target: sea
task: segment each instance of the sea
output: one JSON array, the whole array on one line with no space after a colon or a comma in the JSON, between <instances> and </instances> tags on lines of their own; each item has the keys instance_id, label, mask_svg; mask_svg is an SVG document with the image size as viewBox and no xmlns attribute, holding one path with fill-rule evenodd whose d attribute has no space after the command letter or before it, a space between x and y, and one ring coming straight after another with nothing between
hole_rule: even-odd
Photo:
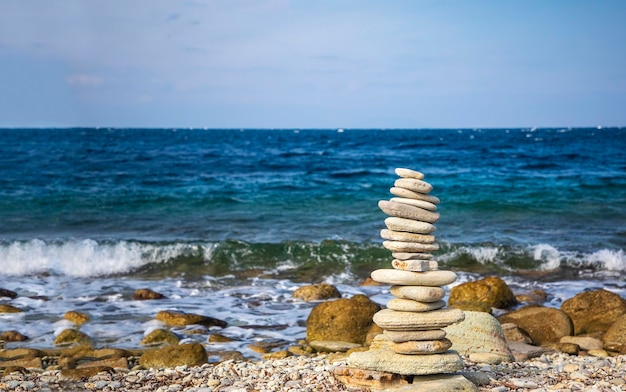
<instances>
[{"instance_id":1,"label":"sea","mask_svg":"<svg viewBox=\"0 0 626 392\"><path fill-rule=\"evenodd\" d=\"M584 290L606 289L626 297L626 128L583 128L438 129L131 129L109 128L0 129L0 287L19 293L16 299L0 298L0 302L23 308L23 313L0 314L0 331L16 330L30 337L26 342L7 343L7 347L53 347L54 336L73 325L61 317L69 309L87 313L92 319L81 327L97 347L139 347L142 337L163 324L153 319L158 311L169 310L199 314L222 319L230 325L225 329L172 328L183 340L204 342L210 350L238 350L250 358L260 356L248 344L263 341L286 346L306 337L306 317L317 304L292 298L293 291L305 285L327 282L336 286L344 298L363 293L382 305L390 298L389 287L360 285L376 268L391 268L391 252L382 247L380 235L386 216L378 207L378 201L393 197L389 191L397 177L394 168L408 168L422 172L441 202L435 234L440 248L434 255L441 268L456 271L459 280L448 287L489 276L500 276L517 293L543 289L548 295L545 305L555 307ZM166 295L166 300L132 301L134 290L146 287ZM236 340L229 343L207 343L207 336L217 331Z\"/></svg>"}]
</instances>

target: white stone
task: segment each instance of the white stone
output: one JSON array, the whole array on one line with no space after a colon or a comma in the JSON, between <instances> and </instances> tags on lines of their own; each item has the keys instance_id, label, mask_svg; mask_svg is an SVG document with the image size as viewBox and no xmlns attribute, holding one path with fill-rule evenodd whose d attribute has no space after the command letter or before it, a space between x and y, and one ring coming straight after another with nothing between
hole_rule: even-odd
<instances>
[{"instance_id":1,"label":"white stone","mask_svg":"<svg viewBox=\"0 0 626 392\"><path fill-rule=\"evenodd\" d=\"M433 257L433 255L429 253L425 253L417 252L419 253L405 252L393 252L392 255L395 259L402 260L431 260Z\"/></svg>"},{"instance_id":2,"label":"white stone","mask_svg":"<svg viewBox=\"0 0 626 392\"><path fill-rule=\"evenodd\" d=\"M401 197L406 198L421 200L427 201L436 205L440 203L440 199L438 197L417 192L414 192L408 189L403 188L399 187L391 187L390 191L393 195Z\"/></svg>"},{"instance_id":3,"label":"white stone","mask_svg":"<svg viewBox=\"0 0 626 392\"><path fill-rule=\"evenodd\" d=\"M431 211L419 207L403 203L399 203L386 200L380 200L378 203L379 208L388 215L396 217L415 220L424 222L435 223L440 217L440 213Z\"/></svg>"},{"instance_id":4,"label":"white stone","mask_svg":"<svg viewBox=\"0 0 626 392\"><path fill-rule=\"evenodd\" d=\"M384 330L383 334L389 341L399 343L409 341L431 340L442 339L446 336L445 330L441 329L434 329L432 330L404 331L396 331Z\"/></svg>"},{"instance_id":5,"label":"white stone","mask_svg":"<svg viewBox=\"0 0 626 392\"><path fill-rule=\"evenodd\" d=\"M365 369L392 373L406 375L423 375L445 373L452 373L463 369L463 361L457 352L450 350L445 353L420 356L400 354L396 354L389 350L381 349L383 350L372 350L361 352L355 352L350 355L348 359L350 366Z\"/></svg>"},{"instance_id":6,"label":"white stone","mask_svg":"<svg viewBox=\"0 0 626 392\"><path fill-rule=\"evenodd\" d=\"M434 232L437 228L432 224L427 222L423 222L409 219L394 217L389 217L384 220L385 224L389 230L397 231L401 231L420 234L428 234Z\"/></svg>"},{"instance_id":7,"label":"white stone","mask_svg":"<svg viewBox=\"0 0 626 392\"><path fill-rule=\"evenodd\" d=\"M396 168L394 173L400 177L407 178L413 178L421 180L425 177L423 173L411 169L403 168Z\"/></svg>"},{"instance_id":8,"label":"white stone","mask_svg":"<svg viewBox=\"0 0 626 392\"><path fill-rule=\"evenodd\" d=\"M392 267L395 269L419 272L431 271L438 270L438 262L434 260L403 260L393 259L392 262Z\"/></svg>"},{"instance_id":9,"label":"white stone","mask_svg":"<svg viewBox=\"0 0 626 392\"><path fill-rule=\"evenodd\" d=\"M387 302L386 308L398 311L413 312L425 312L434 310L442 308L446 306L446 302L441 300L433 302L422 302L408 299L394 298Z\"/></svg>"},{"instance_id":10,"label":"white stone","mask_svg":"<svg viewBox=\"0 0 626 392\"><path fill-rule=\"evenodd\" d=\"M411 242L430 244L434 243L436 239L434 235L419 234L399 231L395 231L387 229L381 229L380 234L381 238L394 241Z\"/></svg>"},{"instance_id":11,"label":"white stone","mask_svg":"<svg viewBox=\"0 0 626 392\"><path fill-rule=\"evenodd\" d=\"M393 197L394 198L390 198L390 201L394 202L407 204L428 210L432 211L436 211L438 207L434 204L430 202L423 200L413 199L409 198Z\"/></svg>"},{"instance_id":12,"label":"white stone","mask_svg":"<svg viewBox=\"0 0 626 392\"><path fill-rule=\"evenodd\" d=\"M373 321L384 330L399 331L411 331L420 330L439 329L461 321L465 318L462 310L456 309L442 309L425 312L402 312L389 309L384 309L373 315Z\"/></svg>"},{"instance_id":13,"label":"white stone","mask_svg":"<svg viewBox=\"0 0 626 392\"><path fill-rule=\"evenodd\" d=\"M397 298L401 298L424 302L435 302L441 300L445 297L445 290L440 287L418 286L392 286L390 289L390 293Z\"/></svg>"},{"instance_id":14,"label":"white stone","mask_svg":"<svg viewBox=\"0 0 626 392\"><path fill-rule=\"evenodd\" d=\"M388 241L387 241L383 241L383 247L394 252L418 253L427 252L433 252L439 250L439 245L434 243L432 244L427 244L415 242Z\"/></svg>"},{"instance_id":15,"label":"white stone","mask_svg":"<svg viewBox=\"0 0 626 392\"><path fill-rule=\"evenodd\" d=\"M433 188L431 184L422 180L410 178L401 178L394 181L394 186L397 187L407 189L414 192L425 194L429 193Z\"/></svg>"},{"instance_id":16,"label":"white stone","mask_svg":"<svg viewBox=\"0 0 626 392\"><path fill-rule=\"evenodd\" d=\"M419 272L408 271L393 269L379 269L371 272L371 278L375 281L392 285L419 286L444 286L453 283L457 277L454 271L442 270Z\"/></svg>"}]
</instances>

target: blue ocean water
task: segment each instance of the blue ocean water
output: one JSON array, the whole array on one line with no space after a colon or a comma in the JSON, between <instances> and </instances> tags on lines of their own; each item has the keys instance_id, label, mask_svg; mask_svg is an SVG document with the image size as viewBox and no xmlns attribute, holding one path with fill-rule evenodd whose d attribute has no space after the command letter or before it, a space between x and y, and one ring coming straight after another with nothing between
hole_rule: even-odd
<instances>
[{"instance_id":1,"label":"blue ocean water","mask_svg":"<svg viewBox=\"0 0 626 392\"><path fill-rule=\"evenodd\" d=\"M579 289L602 287L625 293L626 203L626 128L523 129L297 130L242 129L4 129L0 130L0 286L21 293L14 303L30 310L28 316L8 315L0 316L0 325L26 319L32 345L50 345L59 315L69 309L81 309L94 315L94 322L84 327L91 336L116 345L136 345L142 334L152 328L154 311L171 308L217 316L226 314L231 325L290 325L279 336L302 337L302 322L312 305L293 302L289 294L302 284L324 281L337 284L345 295L362 291L374 298L386 295L381 289L358 287L373 268L388 267L391 257L378 235L386 216L377 207L378 200L390 198L397 166L423 171L440 201L436 235L441 249L435 254L442 267L459 272L460 282L493 273L503 277L515 287L547 289L555 306ZM164 293L170 298L155 308L129 299L134 289L148 286ZM117 322L115 337L107 324ZM250 334L233 328L231 335ZM254 332L272 336L275 331Z\"/></svg>"}]
</instances>

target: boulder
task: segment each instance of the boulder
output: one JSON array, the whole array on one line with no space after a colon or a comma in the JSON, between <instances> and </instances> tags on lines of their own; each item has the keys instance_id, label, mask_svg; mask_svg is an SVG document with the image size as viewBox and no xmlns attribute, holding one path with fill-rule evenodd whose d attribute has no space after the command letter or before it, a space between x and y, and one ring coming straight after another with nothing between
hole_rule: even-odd
<instances>
[{"instance_id":1,"label":"boulder","mask_svg":"<svg viewBox=\"0 0 626 392\"><path fill-rule=\"evenodd\" d=\"M483 302L494 308L507 309L517 304L517 301L513 293L506 283L501 279L497 277L488 277L477 281L467 282L451 288L448 304L452 307L457 303L478 302Z\"/></svg>"},{"instance_id":2,"label":"boulder","mask_svg":"<svg viewBox=\"0 0 626 392\"><path fill-rule=\"evenodd\" d=\"M314 301L325 300L333 298L342 298L340 293L335 286L328 284L317 284L313 285L302 286L293 292L292 297L300 299L304 301Z\"/></svg>"},{"instance_id":3,"label":"boulder","mask_svg":"<svg viewBox=\"0 0 626 392\"><path fill-rule=\"evenodd\" d=\"M82 312L74 311L68 311L64 314L63 319L70 321L75 324L77 325L81 325L87 322L90 318L88 314Z\"/></svg>"},{"instance_id":4,"label":"boulder","mask_svg":"<svg viewBox=\"0 0 626 392\"><path fill-rule=\"evenodd\" d=\"M369 331L373 323L372 319L374 314L380 310L380 306L364 295L358 294L350 298L345 298L323 302L314 307L308 317L306 323L306 340L310 342L315 340L328 341L341 341L360 344L364 344Z\"/></svg>"},{"instance_id":5,"label":"boulder","mask_svg":"<svg viewBox=\"0 0 626 392\"><path fill-rule=\"evenodd\" d=\"M226 322L218 319L206 316L181 312L167 311L161 311L156 315L155 319L163 322L168 325L173 326L200 325L208 327L218 326L223 328L227 326Z\"/></svg>"},{"instance_id":6,"label":"boulder","mask_svg":"<svg viewBox=\"0 0 626 392\"><path fill-rule=\"evenodd\" d=\"M465 319L459 323L442 328L446 331L446 336L452 343L452 349L458 352L462 355L469 355L475 353L484 353L493 354L499 356L502 361L512 361L513 357L509 349L499 322L492 316L485 312L465 311Z\"/></svg>"},{"instance_id":7,"label":"boulder","mask_svg":"<svg viewBox=\"0 0 626 392\"><path fill-rule=\"evenodd\" d=\"M520 342L528 344L532 344L532 339L528 335L528 334L519 328L516 324L512 323L501 323L502 331L503 329L504 336L507 342Z\"/></svg>"},{"instance_id":8,"label":"boulder","mask_svg":"<svg viewBox=\"0 0 626 392\"><path fill-rule=\"evenodd\" d=\"M611 351L616 351L622 354L626 354L626 313L617 319L607 330L603 337L604 349Z\"/></svg>"},{"instance_id":9,"label":"boulder","mask_svg":"<svg viewBox=\"0 0 626 392\"><path fill-rule=\"evenodd\" d=\"M170 331L166 329L155 329L147 335L141 340L140 344L144 346L169 344L170 345L176 345L179 343L179 339L177 335Z\"/></svg>"},{"instance_id":10,"label":"boulder","mask_svg":"<svg viewBox=\"0 0 626 392\"><path fill-rule=\"evenodd\" d=\"M162 299L167 298L162 294L154 291L148 288L141 288L143 289L138 289L133 293L132 300L149 300Z\"/></svg>"},{"instance_id":11,"label":"boulder","mask_svg":"<svg viewBox=\"0 0 626 392\"><path fill-rule=\"evenodd\" d=\"M575 335L586 334L597 332L605 333L612 324L622 315L626 312L626 301L617 294L608 291L603 289L580 293L562 303L561 310L569 315L573 323Z\"/></svg>"},{"instance_id":12,"label":"boulder","mask_svg":"<svg viewBox=\"0 0 626 392\"><path fill-rule=\"evenodd\" d=\"M511 323L515 324L522 330L527 333L534 345L545 345L551 343L558 343L561 338L565 336L569 336L573 334L573 327L572 322L567 314L558 309L537 305L529 305L498 317L499 323Z\"/></svg>"},{"instance_id":13,"label":"boulder","mask_svg":"<svg viewBox=\"0 0 626 392\"><path fill-rule=\"evenodd\" d=\"M139 358L139 364L146 368L170 368L180 366L198 366L207 362L208 358L207 353L203 345L199 343L191 343L181 345L169 346L159 349L147 351Z\"/></svg>"},{"instance_id":14,"label":"boulder","mask_svg":"<svg viewBox=\"0 0 626 392\"><path fill-rule=\"evenodd\" d=\"M84 345L89 344L90 340L89 336L78 330L71 328L64 330L55 337L53 344L56 346L67 346L75 344Z\"/></svg>"}]
</instances>

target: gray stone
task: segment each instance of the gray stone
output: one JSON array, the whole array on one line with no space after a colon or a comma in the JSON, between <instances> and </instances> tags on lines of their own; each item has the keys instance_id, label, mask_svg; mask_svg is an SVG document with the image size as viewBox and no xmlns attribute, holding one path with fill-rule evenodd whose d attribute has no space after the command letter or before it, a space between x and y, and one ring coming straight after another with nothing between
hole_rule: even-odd
<instances>
[{"instance_id":1,"label":"gray stone","mask_svg":"<svg viewBox=\"0 0 626 392\"><path fill-rule=\"evenodd\" d=\"M425 312L435 310L442 308L446 306L446 302L441 300L433 302L423 302L407 299L402 299L396 298L391 300L386 304L387 308L398 311L413 312Z\"/></svg>"},{"instance_id":2,"label":"gray stone","mask_svg":"<svg viewBox=\"0 0 626 392\"><path fill-rule=\"evenodd\" d=\"M394 173L400 177L407 178L412 178L421 180L425 177L423 173L411 169L405 168L396 168Z\"/></svg>"},{"instance_id":3,"label":"gray stone","mask_svg":"<svg viewBox=\"0 0 626 392\"><path fill-rule=\"evenodd\" d=\"M421 208L431 211L436 211L438 207L434 204L430 202L423 200L414 199L397 197L393 197L389 199L391 200L390 201L394 202L407 204Z\"/></svg>"},{"instance_id":4,"label":"gray stone","mask_svg":"<svg viewBox=\"0 0 626 392\"><path fill-rule=\"evenodd\" d=\"M403 218L432 223L436 222L440 217L440 213L431 211L408 204L384 200L380 200L378 203L379 208L388 215Z\"/></svg>"},{"instance_id":5,"label":"gray stone","mask_svg":"<svg viewBox=\"0 0 626 392\"><path fill-rule=\"evenodd\" d=\"M464 319L463 311L456 309L441 309L428 312L402 312L389 309L385 309L374 314L373 321L384 330L399 331L411 331L420 330L439 329L458 322Z\"/></svg>"},{"instance_id":6,"label":"gray stone","mask_svg":"<svg viewBox=\"0 0 626 392\"><path fill-rule=\"evenodd\" d=\"M513 356L515 361L525 361L540 356L548 351L546 348L541 347L528 344L521 342L509 342L508 346Z\"/></svg>"},{"instance_id":7,"label":"gray stone","mask_svg":"<svg viewBox=\"0 0 626 392\"><path fill-rule=\"evenodd\" d=\"M415 376L412 383L406 386L400 387L391 391L398 392L478 392L478 387L472 382L460 374L441 374L439 375Z\"/></svg>"},{"instance_id":8,"label":"gray stone","mask_svg":"<svg viewBox=\"0 0 626 392\"><path fill-rule=\"evenodd\" d=\"M436 205L440 203L440 199L435 196L412 191L401 187L397 187L393 186L395 187L390 188L390 191L393 195L401 197L427 201Z\"/></svg>"},{"instance_id":9,"label":"gray stone","mask_svg":"<svg viewBox=\"0 0 626 392\"><path fill-rule=\"evenodd\" d=\"M417 286L444 286L453 283L457 277L454 271L442 270L419 272L408 271L393 269L379 269L371 272L371 278L376 282L394 285Z\"/></svg>"},{"instance_id":10,"label":"gray stone","mask_svg":"<svg viewBox=\"0 0 626 392\"><path fill-rule=\"evenodd\" d=\"M410 331L396 331L384 330L383 334L388 340L392 342L399 343L410 341L431 340L443 339L446 335L445 330L441 329L431 329L433 330Z\"/></svg>"},{"instance_id":11,"label":"gray stone","mask_svg":"<svg viewBox=\"0 0 626 392\"><path fill-rule=\"evenodd\" d=\"M426 355L442 353L447 351L452 346L452 342L448 339L444 338L445 339L418 341L410 341L398 343L392 342L390 345L390 349L397 354L418 355Z\"/></svg>"},{"instance_id":12,"label":"gray stone","mask_svg":"<svg viewBox=\"0 0 626 392\"><path fill-rule=\"evenodd\" d=\"M458 351L461 355L469 355L473 353L488 353L500 356L503 361L512 361L513 357L505 339L502 329L497 319L485 312L465 311L465 318L462 322L443 328L447 333L447 337L452 341L454 349Z\"/></svg>"},{"instance_id":13,"label":"gray stone","mask_svg":"<svg viewBox=\"0 0 626 392\"><path fill-rule=\"evenodd\" d=\"M348 358L349 365L359 368L405 375L422 375L446 373L452 373L461 370L464 366L461 358L456 351L450 350L441 354L424 355L420 356L413 355L397 354L391 351L382 349L384 350L372 350L361 352L354 352Z\"/></svg>"},{"instance_id":14,"label":"gray stone","mask_svg":"<svg viewBox=\"0 0 626 392\"><path fill-rule=\"evenodd\" d=\"M433 255L429 253L425 253L399 252L393 252L392 255L395 259L402 260L429 260L433 259Z\"/></svg>"},{"instance_id":15,"label":"gray stone","mask_svg":"<svg viewBox=\"0 0 626 392\"><path fill-rule=\"evenodd\" d=\"M414 192L425 194L429 193L433 188L431 184L422 180L411 178L401 178L394 181L394 186L397 187L407 189Z\"/></svg>"},{"instance_id":16,"label":"gray stone","mask_svg":"<svg viewBox=\"0 0 626 392\"><path fill-rule=\"evenodd\" d=\"M426 252L433 252L439 249L439 244L427 244L415 242L386 241L383 242L383 247L394 252L413 252L417 253Z\"/></svg>"},{"instance_id":17,"label":"gray stone","mask_svg":"<svg viewBox=\"0 0 626 392\"><path fill-rule=\"evenodd\" d=\"M445 297L445 290L440 287L416 286L392 286L390 289L391 294L398 298L411 299L416 301L425 302L433 302L441 300Z\"/></svg>"},{"instance_id":18,"label":"gray stone","mask_svg":"<svg viewBox=\"0 0 626 392\"><path fill-rule=\"evenodd\" d=\"M396 241L409 242L413 242L427 244L431 244L435 242L435 235L429 235L410 233L406 232L396 231L385 229L381 229L380 234L381 238L388 240Z\"/></svg>"},{"instance_id":19,"label":"gray stone","mask_svg":"<svg viewBox=\"0 0 626 392\"><path fill-rule=\"evenodd\" d=\"M436 227L430 223L413 220L409 219L394 217L390 217L383 220L388 229L396 231L401 231L420 234L428 234L434 232L436 229Z\"/></svg>"},{"instance_id":20,"label":"gray stone","mask_svg":"<svg viewBox=\"0 0 626 392\"><path fill-rule=\"evenodd\" d=\"M434 260L404 260L394 259L392 262L392 267L395 269L419 272L438 270L438 262Z\"/></svg>"}]
</instances>

